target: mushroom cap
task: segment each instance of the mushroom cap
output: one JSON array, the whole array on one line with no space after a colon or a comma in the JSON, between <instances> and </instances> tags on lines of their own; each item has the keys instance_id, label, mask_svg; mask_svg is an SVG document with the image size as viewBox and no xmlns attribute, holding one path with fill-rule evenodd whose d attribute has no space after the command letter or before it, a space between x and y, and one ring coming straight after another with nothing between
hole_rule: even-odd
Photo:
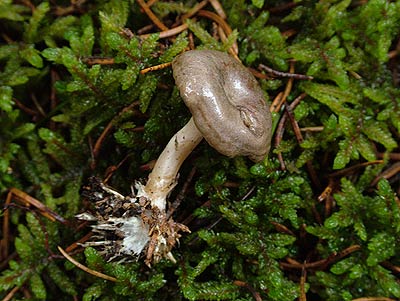
<instances>
[{"instance_id":1,"label":"mushroom cap","mask_svg":"<svg viewBox=\"0 0 400 301\"><path fill-rule=\"evenodd\" d=\"M191 50L183 53L174 59L172 63L173 74L176 84L185 103L191 112L195 123L207 142L219 152L229 157L240 156L247 156L255 162L262 161L269 151L271 142L272 130L271 114L264 98L263 92L255 78L246 67L231 56L223 52L212 50Z\"/></svg>"}]
</instances>

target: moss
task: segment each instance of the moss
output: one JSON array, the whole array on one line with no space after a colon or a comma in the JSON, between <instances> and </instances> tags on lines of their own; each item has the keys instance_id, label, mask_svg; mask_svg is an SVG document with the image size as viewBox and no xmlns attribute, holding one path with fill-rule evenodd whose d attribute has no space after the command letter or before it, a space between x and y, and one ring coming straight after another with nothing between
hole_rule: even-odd
<instances>
[{"instance_id":1,"label":"moss","mask_svg":"<svg viewBox=\"0 0 400 301\"><path fill-rule=\"evenodd\" d=\"M222 38L211 20L197 15L184 21L189 29L168 39L157 34L138 34L158 31L136 1L82 1L69 6L68 1L1 1L0 6L0 192L3 206L10 188L15 187L37 199L47 208L69 220L65 224L47 218L39 211L14 197L10 205L9 250L0 252L12 257L1 258L0 297L4 298L13 289L15 299L30 299L136 300L305 300L302 291L309 300L348 300L370 297L400 299L400 287L398 279L400 221L398 163L400 129L399 44L400 1L301 1L221 0L232 33ZM127 195L134 180L146 177L151 165L169 139L190 117L177 91L169 68L142 74L141 69L170 61L189 46L227 51L237 44L242 62L255 70L260 63L286 73L294 60L295 72L313 76L312 82L295 78L283 110L275 114L275 136L283 135L264 162L255 164L244 158L227 159L203 142L183 165L178 185L169 200L180 199L179 191L183 191L184 199L175 213L175 220L184 221L193 232L184 236L174 251L177 263L163 261L149 269L142 261L108 262L93 248L77 248L73 256L90 268L117 278L117 282L106 282L76 268L59 255L57 245L67 247L81 238L91 229L77 226L74 215L90 209L90 204L80 193L90 176L110 177L108 184ZM158 1L151 9L169 27L176 26L194 5L193 1L170 2ZM269 102L286 89L288 78L275 76L259 79ZM297 106L292 103L303 92L305 96ZM196 175L190 181L190 172L194 166ZM302 128L301 137L292 125ZM203 9L215 12L210 4ZM279 127L283 117L288 121Z\"/></svg>"}]
</instances>

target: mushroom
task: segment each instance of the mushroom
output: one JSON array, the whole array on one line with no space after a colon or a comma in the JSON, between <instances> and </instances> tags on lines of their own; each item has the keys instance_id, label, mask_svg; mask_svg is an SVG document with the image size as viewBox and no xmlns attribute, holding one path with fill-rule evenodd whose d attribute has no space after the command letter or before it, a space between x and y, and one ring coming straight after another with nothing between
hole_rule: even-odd
<instances>
[{"instance_id":1,"label":"mushroom","mask_svg":"<svg viewBox=\"0 0 400 301\"><path fill-rule=\"evenodd\" d=\"M152 205L157 207L161 210L165 210L166 198L175 185L178 172L181 165L186 158L203 138L215 149L222 154L229 157L240 156L247 156L255 162L262 161L269 151L272 132L271 116L262 91L254 77L244 66L232 57L225 53L213 50L192 50L179 55L172 63L173 75L177 86L185 103L193 116L189 121L179 132L174 135L158 159L143 191L143 195L152 201Z\"/></svg>"},{"instance_id":2,"label":"mushroom","mask_svg":"<svg viewBox=\"0 0 400 301\"><path fill-rule=\"evenodd\" d=\"M130 213L116 216L111 215L101 221L96 217L98 224L94 227L97 232L115 230L122 239L118 243L117 252L114 243L105 242L113 247L114 257L125 255L139 255L145 251L148 265L165 257L174 261L171 251L180 236L179 231L190 232L187 227L172 220L166 213L167 197L176 184L178 172L183 162L203 138L220 153L229 157L246 156L256 162L262 161L269 151L271 138L271 115L263 96L263 92L254 77L242 64L226 53L212 50L191 50L180 55L172 61L173 75L182 98L193 116L186 125L173 136L159 157L145 185L137 182L135 186L137 190L135 197L124 197L103 184L99 185L104 196L111 200L109 212L119 212L117 203L125 202ZM80 219L93 220L93 216L80 215ZM85 245L97 245L89 242Z\"/></svg>"}]
</instances>

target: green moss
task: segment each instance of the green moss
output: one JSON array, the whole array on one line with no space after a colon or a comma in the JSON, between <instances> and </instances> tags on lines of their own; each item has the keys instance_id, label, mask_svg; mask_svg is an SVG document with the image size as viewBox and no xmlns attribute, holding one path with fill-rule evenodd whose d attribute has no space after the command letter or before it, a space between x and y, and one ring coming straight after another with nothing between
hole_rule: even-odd
<instances>
[{"instance_id":1,"label":"green moss","mask_svg":"<svg viewBox=\"0 0 400 301\"><path fill-rule=\"evenodd\" d=\"M399 153L400 111L398 40L400 32L400 1L294 1L278 1L220 0L232 30L226 41L219 38L211 20L198 16L186 20L189 29L167 40L156 33L142 37L137 32L152 23L135 1L87 1L69 8L67 2L30 1L36 9L26 6L28 1L7 1L0 2L0 193L3 206L10 187L18 187L70 222L66 224L49 220L32 207L28 208L14 198L10 207L10 252L16 256L3 264L0 279L0 297L4 298L15 287L22 288L36 300L70 299L99 300L251 300L257 297L267 300L296 300L300 298L300 268L287 258L308 264L328 261L307 270L305 289L308 299L333 301L372 297L400 299L398 275L391 269L400 265L398 236L400 230L399 179L391 174L396 167L393 153ZM171 61L192 43L198 48L226 51L237 42L242 63L255 69L260 63L284 72L288 71L291 60L295 60L295 72L314 76L312 81L294 80L286 106L302 93L307 94L291 112L302 131L302 142L287 120L281 142L273 147L265 162L254 164L245 158L225 158L203 142L183 165L177 187L169 199L174 200L194 165L196 171L173 218L187 222L192 232L183 236L178 247L173 252L177 265L165 260L149 269L141 260L129 262L108 262L92 247L72 255L93 269L117 278L117 282L107 282L83 272L58 255L57 244L65 247L80 239L90 230L86 227L76 228L76 214L89 209L90 205L80 194L89 176L113 174L108 184L127 195L134 180L146 178L148 163L156 158L170 138L191 117L174 84L170 68L140 74L141 69ZM169 28L194 6L194 1L158 1L151 8ZM288 78L259 79L268 101L284 90ZM282 111L274 114L274 131L286 112ZM334 190L319 202L318 198L328 185ZM15 292L15 300L26 297L21 289ZM359 165L382 158L381 163L368 166ZM282 170L277 154L282 154L286 169ZM344 256L334 257L350 247L354 250ZM102 140L98 140L106 128L110 130ZM202 9L213 11L211 4Z\"/></svg>"}]
</instances>

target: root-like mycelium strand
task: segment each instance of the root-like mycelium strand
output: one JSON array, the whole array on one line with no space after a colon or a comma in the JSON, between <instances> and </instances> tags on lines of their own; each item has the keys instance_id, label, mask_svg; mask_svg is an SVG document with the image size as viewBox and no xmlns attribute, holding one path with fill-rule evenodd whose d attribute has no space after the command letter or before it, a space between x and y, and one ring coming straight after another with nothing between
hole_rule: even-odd
<instances>
[{"instance_id":1,"label":"root-like mycelium strand","mask_svg":"<svg viewBox=\"0 0 400 301\"><path fill-rule=\"evenodd\" d=\"M142 253L146 254L145 264L150 265L157 262L163 258L167 258L174 261L171 251L181 236L180 232L189 232L189 229L184 225L175 222L171 218L167 219L165 211L152 206L149 200L144 197L139 197L134 195L124 196L111 188L104 185L99 179L92 177L88 186L84 187L83 195L93 202L95 207L94 213L84 213L77 215L77 218L97 223L92 226L94 234L91 241L84 243L83 246L92 246L98 248L100 252L108 261L115 260L125 261L131 259L138 258Z\"/></svg>"}]
</instances>

